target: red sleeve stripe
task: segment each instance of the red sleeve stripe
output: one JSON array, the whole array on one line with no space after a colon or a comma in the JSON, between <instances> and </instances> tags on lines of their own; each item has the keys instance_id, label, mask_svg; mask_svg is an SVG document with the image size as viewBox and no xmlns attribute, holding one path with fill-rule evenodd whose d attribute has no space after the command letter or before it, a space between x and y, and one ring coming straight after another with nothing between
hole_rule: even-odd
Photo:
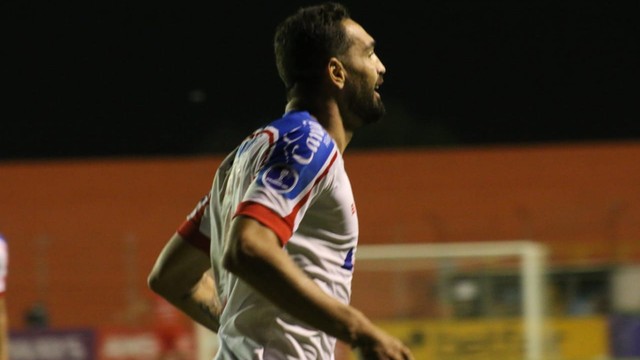
<instances>
[{"instance_id":1,"label":"red sleeve stripe","mask_svg":"<svg viewBox=\"0 0 640 360\"><path fill-rule=\"evenodd\" d=\"M308 200L311 194L310 189L299 202L294 207L292 211L289 215L282 217L272 210L261 204L250 201L244 202L238 205L235 216L240 215L244 215L252 217L273 230L280 239L283 246L287 243L292 235L295 219L300 209ZM333 156L329 164L323 172L315 181L312 188L316 186L328 173L329 169L331 168L337 157L337 151Z\"/></svg>"},{"instance_id":2,"label":"red sleeve stripe","mask_svg":"<svg viewBox=\"0 0 640 360\"><path fill-rule=\"evenodd\" d=\"M210 251L210 239L199 231L199 221L197 222L193 220L187 219L180 225L177 231L187 242L198 249L202 251L209 257Z\"/></svg>"},{"instance_id":3,"label":"red sleeve stripe","mask_svg":"<svg viewBox=\"0 0 640 360\"><path fill-rule=\"evenodd\" d=\"M288 241L292 234L292 225L286 222L285 219L269 208L261 204L251 201L239 203L234 216L243 215L253 218L271 229L278 237L283 247Z\"/></svg>"}]
</instances>

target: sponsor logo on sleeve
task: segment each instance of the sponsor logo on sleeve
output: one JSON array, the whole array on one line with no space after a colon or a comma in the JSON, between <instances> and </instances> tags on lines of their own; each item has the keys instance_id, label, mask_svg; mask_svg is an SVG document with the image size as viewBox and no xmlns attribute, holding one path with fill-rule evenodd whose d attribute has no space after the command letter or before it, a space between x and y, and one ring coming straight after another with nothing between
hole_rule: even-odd
<instances>
[{"instance_id":1,"label":"sponsor logo on sleeve","mask_svg":"<svg viewBox=\"0 0 640 360\"><path fill-rule=\"evenodd\" d=\"M265 185L279 193L286 193L292 190L298 182L299 176L295 169L285 164L275 164L268 168L263 174L262 181Z\"/></svg>"},{"instance_id":2,"label":"sponsor logo on sleeve","mask_svg":"<svg viewBox=\"0 0 640 360\"><path fill-rule=\"evenodd\" d=\"M291 131L284 135L283 140L286 144L285 148L285 152L298 163L302 165L308 165L312 161L314 156L317 152L325 136L323 128L317 122L305 120L302 125L291 130Z\"/></svg>"}]
</instances>

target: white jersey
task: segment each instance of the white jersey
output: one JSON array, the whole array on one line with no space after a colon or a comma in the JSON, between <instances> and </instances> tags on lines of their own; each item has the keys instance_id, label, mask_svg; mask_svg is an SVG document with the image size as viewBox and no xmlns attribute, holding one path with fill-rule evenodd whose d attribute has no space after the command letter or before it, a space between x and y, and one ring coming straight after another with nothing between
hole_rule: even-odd
<instances>
[{"instance_id":1,"label":"white jersey","mask_svg":"<svg viewBox=\"0 0 640 360\"><path fill-rule=\"evenodd\" d=\"M352 272L358 233L357 216L352 191L338 147L321 125L308 112L291 112L251 135L223 161L216 174L210 194L202 200L179 230L184 237L205 251L209 250L215 274L217 289L224 307L221 316L219 334L221 346L215 359L333 359L336 339L305 324L274 305L237 277L223 268L221 261L232 219L238 215L250 216L273 230L294 262L327 293L346 304L350 299Z\"/></svg>"},{"instance_id":2,"label":"white jersey","mask_svg":"<svg viewBox=\"0 0 640 360\"><path fill-rule=\"evenodd\" d=\"M6 278L8 270L8 249L7 244L4 238L0 234L0 297L3 296L6 290Z\"/></svg>"}]
</instances>

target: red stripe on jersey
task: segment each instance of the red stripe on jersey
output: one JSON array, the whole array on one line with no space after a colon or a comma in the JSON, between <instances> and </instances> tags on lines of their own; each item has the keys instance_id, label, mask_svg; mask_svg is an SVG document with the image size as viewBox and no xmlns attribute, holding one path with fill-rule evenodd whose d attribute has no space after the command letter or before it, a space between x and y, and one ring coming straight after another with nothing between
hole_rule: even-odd
<instances>
[{"instance_id":1,"label":"red stripe on jersey","mask_svg":"<svg viewBox=\"0 0 640 360\"><path fill-rule=\"evenodd\" d=\"M179 227L177 231L186 241L200 250L209 256L210 248L210 238L200 232L199 228L205 211L208 206L210 199L208 194L199 203L196 208Z\"/></svg>"},{"instance_id":2,"label":"red stripe on jersey","mask_svg":"<svg viewBox=\"0 0 640 360\"><path fill-rule=\"evenodd\" d=\"M269 149L267 149L263 155L263 156L260 161L260 167L262 167L267 160L269 156L271 153L271 149L275 142L275 136L273 132L269 130L265 129L261 131L257 134L262 134L262 133L266 134L269 138Z\"/></svg>"},{"instance_id":3,"label":"red stripe on jersey","mask_svg":"<svg viewBox=\"0 0 640 360\"><path fill-rule=\"evenodd\" d=\"M295 219L300 209L308 200L311 194L311 189L305 195L294 207L292 211L289 215L282 217L271 209L261 204L255 202L249 201L239 204L234 216L241 215L249 216L257 220L274 231L279 238L283 246L288 242L292 234ZM337 158L337 151L327 167L323 172L314 182L313 188L328 174L329 170Z\"/></svg>"},{"instance_id":4,"label":"red stripe on jersey","mask_svg":"<svg viewBox=\"0 0 640 360\"><path fill-rule=\"evenodd\" d=\"M291 213L284 218L284 219L292 228L296 217L301 207L307 202L309 198L311 193L311 188L305 195L294 207ZM320 176L317 177L314 183L312 188L316 186L328 173L330 168L331 168L337 157L337 152L335 152L329 164Z\"/></svg>"},{"instance_id":5,"label":"red stripe on jersey","mask_svg":"<svg viewBox=\"0 0 640 360\"><path fill-rule=\"evenodd\" d=\"M201 216L197 222L192 219L187 219L181 224L177 230L178 234L182 236L187 242L198 249L202 251L209 257L210 251L210 239L199 231Z\"/></svg>"},{"instance_id":6,"label":"red stripe on jersey","mask_svg":"<svg viewBox=\"0 0 640 360\"><path fill-rule=\"evenodd\" d=\"M263 130L257 133L256 136L261 134L264 133L268 135L269 139L269 144L273 144L275 141L274 137L275 137L274 133L270 130L267 129L263 129Z\"/></svg>"},{"instance_id":7,"label":"red stripe on jersey","mask_svg":"<svg viewBox=\"0 0 640 360\"><path fill-rule=\"evenodd\" d=\"M250 201L239 203L234 216L243 215L253 218L271 229L278 237L283 247L288 241L292 234L292 225L288 223L278 214L264 205Z\"/></svg>"},{"instance_id":8,"label":"red stripe on jersey","mask_svg":"<svg viewBox=\"0 0 640 360\"><path fill-rule=\"evenodd\" d=\"M274 135L272 131L265 128L263 129L257 130L247 137L247 139L252 139L256 137L261 134L266 133L269 137L269 142L270 144L274 143Z\"/></svg>"}]
</instances>

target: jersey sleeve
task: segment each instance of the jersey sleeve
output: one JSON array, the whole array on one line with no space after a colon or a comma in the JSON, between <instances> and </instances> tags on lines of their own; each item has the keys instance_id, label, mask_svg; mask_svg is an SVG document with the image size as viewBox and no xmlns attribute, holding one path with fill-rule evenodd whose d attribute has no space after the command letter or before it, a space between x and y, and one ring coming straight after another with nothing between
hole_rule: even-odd
<instances>
[{"instance_id":1,"label":"jersey sleeve","mask_svg":"<svg viewBox=\"0 0 640 360\"><path fill-rule=\"evenodd\" d=\"M205 253L209 256L210 252L210 230L207 224L209 223L209 208L210 196L208 193L200 200L192 212L187 217L183 223L178 227L177 232L189 243Z\"/></svg>"},{"instance_id":2,"label":"jersey sleeve","mask_svg":"<svg viewBox=\"0 0 640 360\"><path fill-rule=\"evenodd\" d=\"M270 133L269 138L273 139L272 150L267 157L260 165L256 176L236 210L235 216L242 215L252 217L274 231L284 246L287 242L303 217L314 197L320 194L338 154L336 145L319 123L312 119L305 119L287 127L276 122L264 130Z\"/></svg>"}]
</instances>

